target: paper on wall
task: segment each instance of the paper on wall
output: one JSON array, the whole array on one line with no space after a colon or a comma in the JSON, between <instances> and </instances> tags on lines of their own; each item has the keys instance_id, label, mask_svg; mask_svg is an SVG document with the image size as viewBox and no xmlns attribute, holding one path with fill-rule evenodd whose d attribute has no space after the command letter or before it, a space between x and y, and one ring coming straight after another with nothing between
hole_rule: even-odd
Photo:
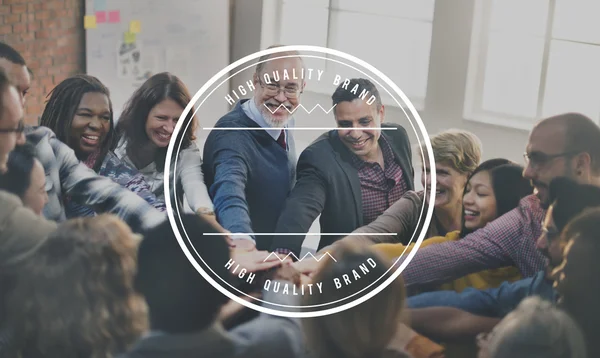
<instances>
[{"instance_id":1,"label":"paper on wall","mask_svg":"<svg viewBox=\"0 0 600 358\"><path fill-rule=\"evenodd\" d=\"M134 79L143 74L142 63L142 55L141 46L137 42L127 43L123 40L118 44L117 53L117 76L121 79Z\"/></svg>"}]
</instances>

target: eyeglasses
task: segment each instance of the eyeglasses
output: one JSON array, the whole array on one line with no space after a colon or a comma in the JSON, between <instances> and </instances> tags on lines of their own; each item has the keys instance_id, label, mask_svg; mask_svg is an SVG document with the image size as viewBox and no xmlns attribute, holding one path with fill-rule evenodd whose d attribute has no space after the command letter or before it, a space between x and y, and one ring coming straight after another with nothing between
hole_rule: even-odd
<instances>
[{"instance_id":1,"label":"eyeglasses","mask_svg":"<svg viewBox=\"0 0 600 358\"><path fill-rule=\"evenodd\" d=\"M280 91L284 91L283 92L286 98L293 99L297 98L303 91L298 87L282 87L277 84L264 84L259 78L259 83L262 88L265 89L265 94L274 97L278 95Z\"/></svg>"},{"instance_id":2,"label":"eyeglasses","mask_svg":"<svg viewBox=\"0 0 600 358\"><path fill-rule=\"evenodd\" d=\"M18 122L18 124L17 128L5 129L0 129L0 133L20 133L24 132L25 126L23 119Z\"/></svg>"},{"instance_id":3,"label":"eyeglasses","mask_svg":"<svg viewBox=\"0 0 600 358\"><path fill-rule=\"evenodd\" d=\"M552 160L561 157L566 156L570 156L576 154L578 154L582 151L570 151L556 154L547 154L539 152L528 153L524 153L523 156L526 164L534 168L539 168L547 164Z\"/></svg>"}]
</instances>

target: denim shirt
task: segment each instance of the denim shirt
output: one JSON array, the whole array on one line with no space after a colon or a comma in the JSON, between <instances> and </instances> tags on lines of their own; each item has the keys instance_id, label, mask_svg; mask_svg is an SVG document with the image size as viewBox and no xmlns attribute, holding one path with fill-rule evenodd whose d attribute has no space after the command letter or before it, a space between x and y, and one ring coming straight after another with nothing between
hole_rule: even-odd
<instances>
[{"instance_id":1,"label":"denim shirt","mask_svg":"<svg viewBox=\"0 0 600 358\"><path fill-rule=\"evenodd\" d=\"M502 283L499 287L483 290L468 288L459 293L452 291L441 291L429 292L410 297L409 296L408 303L409 308L420 308L440 306L457 308L478 315L501 318L516 308L523 299L530 296L539 296L543 299L556 304L557 298L557 292L553 289L551 280L546 279L546 271L540 271L534 276L511 283L507 282Z\"/></svg>"}]
</instances>

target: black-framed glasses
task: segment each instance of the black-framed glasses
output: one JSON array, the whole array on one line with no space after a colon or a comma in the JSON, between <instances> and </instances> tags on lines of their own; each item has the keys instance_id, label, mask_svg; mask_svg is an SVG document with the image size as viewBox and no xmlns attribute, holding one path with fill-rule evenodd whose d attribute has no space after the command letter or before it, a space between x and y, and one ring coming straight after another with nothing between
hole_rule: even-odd
<instances>
[{"instance_id":1,"label":"black-framed glasses","mask_svg":"<svg viewBox=\"0 0 600 358\"><path fill-rule=\"evenodd\" d=\"M20 133L24 132L25 126L25 124L23 120L20 120L18 123L17 128L5 129L1 129L0 127L0 133Z\"/></svg>"},{"instance_id":2,"label":"black-framed glasses","mask_svg":"<svg viewBox=\"0 0 600 358\"><path fill-rule=\"evenodd\" d=\"M266 94L274 97L278 95L280 91L284 91L283 92L286 98L293 99L297 98L304 91L299 87L282 87L278 84L265 84L259 79L260 86L264 89Z\"/></svg>"},{"instance_id":3,"label":"black-framed glasses","mask_svg":"<svg viewBox=\"0 0 600 358\"><path fill-rule=\"evenodd\" d=\"M524 159L525 163L535 168L538 168L545 165L554 159L565 156L570 156L576 154L578 154L582 151L568 151L564 152L555 154L548 154L540 152L526 153L523 154Z\"/></svg>"}]
</instances>

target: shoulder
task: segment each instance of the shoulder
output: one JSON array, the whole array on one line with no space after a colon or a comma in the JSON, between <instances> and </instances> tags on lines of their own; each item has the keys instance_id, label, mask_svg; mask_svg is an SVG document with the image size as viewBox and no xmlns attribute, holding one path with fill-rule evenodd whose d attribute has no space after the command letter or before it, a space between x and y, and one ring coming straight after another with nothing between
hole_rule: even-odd
<instances>
[{"instance_id":1,"label":"shoulder","mask_svg":"<svg viewBox=\"0 0 600 358\"><path fill-rule=\"evenodd\" d=\"M217 121L215 125L216 128L233 127L233 128L248 127L253 127L253 121L246 115L241 106L239 102L235 107ZM239 132L237 131L229 131L232 132Z\"/></svg>"},{"instance_id":2,"label":"shoulder","mask_svg":"<svg viewBox=\"0 0 600 358\"><path fill-rule=\"evenodd\" d=\"M12 213L13 209L23 205L21 199L17 196L4 190L0 190L0 214L7 214Z\"/></svg>"},{"instance_id":3,"label":"shoulder","mask_svg":"<svg viewBox=\"0 0 600 358\"><path fill-rule=\"evenodd\" d=\"M519 207L529 211L542 211L544 210L541 205L541 203L539 199L535 194L531 194L521 199L519 203Z\"/></svg>"},{"instance_id":4,"label":"shoulder","mask_svg":"<svg viewBox=\"0 0 600 358\"><path fill-rule=\"evenodd\" d=\"M520 216L525 220L541 227L541 222L543 221L546 211L542 206L540 200L535 194L531 194L521 199L517 208L513 209L513 211Z\"/></svg>"},{"instance_id":5,"label":"shoulder","mask_svg":"<svg viewBox=\"0 0 600 358\"><path fill-rule=\"evenodd\" d=\"M46 127L42 126L36 126L32 127L26 127L25 131L25 135L28 141L35 145L44 139L49 140L57 137L56 136L55 133L50 129Z\"/></svg>"},{"instance_id":6,"label":"shoulder","mask_svg":"<svg viewBox=\"0 0 600 358\"><path fill-rule=\"evenodd\" d=\"M308 146L304 149L300 156L300 161L321 162L328 162L332 159L335 152L334 146L332 144L331 132L328 132L321 135L316 139Z\"/></svg>"},{"instance_id":7,"label":"shoulder","mask_svg":"<svg viewBox=\"0 0 600 358\"><path fill-rule=\"evenodd\" d=\"M381 124L381 128L385 128L394 129L385 131L385 133L391 137L407 138L407 132L405 128L402 125L394 123L385 122Z\"/></svg>"}]
</instances>

